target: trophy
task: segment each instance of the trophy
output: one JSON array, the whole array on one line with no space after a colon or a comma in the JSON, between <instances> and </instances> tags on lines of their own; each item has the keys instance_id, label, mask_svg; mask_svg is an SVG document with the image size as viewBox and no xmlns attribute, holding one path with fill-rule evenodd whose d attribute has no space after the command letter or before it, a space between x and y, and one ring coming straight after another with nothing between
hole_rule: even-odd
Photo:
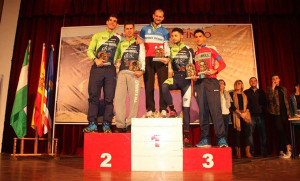
<instances>
[{"instance_id":1,"label":"trophy","mask_svg":"<svg viewBox=\"0 0 300 181\"><path fill-rule=\"evenodd\" d=\"M112 63L108 62L110 55L108 54L104 51L99 51L97 54L97 58L102 60L104 65L104 66L111 65L111 64Z\"/></svg>"},{"instance_id":2,"label":"trophy","mask_svg":"<svg viewBox=\"0 0 300 181\"><path fill-rule=\"evenodd\" d=\"M159 61L164 58L165 55L164 50L162 47L159 47L155 49L155 58L154 56L153 61Z\"/></svg>"},{"instance_id":3,"label":"trophy","mask_svg":"<svg viewBox=\"0 0 300 181\"><path fill-rule=\"evenodd\" d=\"M130 71L134 72L139 70L139 61L137 60L132 60L129 65L129 71Z\"/></svg>"},{"instance_id":4,"label":"trophy","mask_svg":"<svg viewBox=\"0 0 300 181\"><path fill-rule=\"evenodd\" d=\"M209 72L209 69L206 61L204 60L206 59L201 59L203 60L198 61L199 70L199 74L198 72L199 76L201 74L205 74Z\"/></svg>"},{"instance_id":5,"label":"trophy","mask_svg":"<svg viewBox=\"0 0 300 181\"><path fill-rule=\"evenodd\" d=\"M196 75L195 65L191 63L190 63L186 65L186 77L187 75L186 79L191 79L191 77Z\"/></svg>"}]
</instances>

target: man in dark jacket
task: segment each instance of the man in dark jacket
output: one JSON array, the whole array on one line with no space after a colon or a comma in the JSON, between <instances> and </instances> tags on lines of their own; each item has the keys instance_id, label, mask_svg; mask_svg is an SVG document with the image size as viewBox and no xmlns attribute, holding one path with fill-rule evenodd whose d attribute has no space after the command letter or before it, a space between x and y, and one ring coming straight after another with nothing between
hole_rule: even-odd
<instances>
[{"instance_id":1,"label":"man in dark jacket","mask_svg":"<svg viewBox=\"0 0 300 181\"><path fill-rule=\"evenodd\" d=\"M284 86L280 86L280 78L278 74L273 74L272 77L272 86L267 88L267 97L269 104L269 112L271 115L272 121L274 122L276 129L278 133L279 142L280 158L290 158L291 156L291 146L288 140L288 138L286 132L286 122L288 118L289 116L290 118L290 112L287 94L287 90ZM286 150L286 153L283 152Z\"/></svg>"},{"instance_id":2,"label":"man in dark jacket","mask_svg":"<svg viewBox=\"0 0 300 181\"><path fill-rule=\"evenodd\" d=\"M250 128L250 134L249 139L252 156L254 153L253 134L255 130L256 125L259 131L261 147L261 152L262 156L267 156L266 134L265 123L265 117L266 99L265 92L257 87L257 80L254 76L249 79L250 88L244 91L246 95L248 100L248 104L251 116L251 120L252 120Z\"/></svg>"}]
</instances>

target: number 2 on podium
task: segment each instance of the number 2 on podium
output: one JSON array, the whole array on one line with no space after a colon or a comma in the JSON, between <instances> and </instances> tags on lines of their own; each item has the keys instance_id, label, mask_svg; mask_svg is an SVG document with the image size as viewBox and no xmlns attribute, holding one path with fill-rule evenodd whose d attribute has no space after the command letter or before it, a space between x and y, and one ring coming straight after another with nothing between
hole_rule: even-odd
<instances>
[{"instance_id":1,"label":"number 2 on podium","mask_svg":"<svg viewBox=\"0 0 300 181\"><path fill-rule=\"evenodd\" d=\"M104 159L100 165L100 167L111 167L112 166L111 163L108 162L111 160L112 157L111 154L107 153L103 153L102 155L101 153L101 158L106 158L105 161Z\"/></svg>"},{"instance_id":2,"label":"number 2 on podium","mask_svg":"<svg viewBox=\"0 0 300 181\"><path fill-rule=\"evenodd\" d=\"M203 155L203 159L204 157L206 159L206 163L204 163L202 164L204 168L212 168L214 166L213 155L211 154L207 153Z\"/></svg>"}]
</instances>

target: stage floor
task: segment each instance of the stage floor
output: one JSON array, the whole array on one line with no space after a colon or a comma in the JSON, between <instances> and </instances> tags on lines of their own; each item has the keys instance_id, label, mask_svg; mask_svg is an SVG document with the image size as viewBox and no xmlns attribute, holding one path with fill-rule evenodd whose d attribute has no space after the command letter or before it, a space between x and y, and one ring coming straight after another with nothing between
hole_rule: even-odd
<instances>
[{"instance_id":1,"label":"stage floor","mask_svg":"<svg viewBox=\"0 0 300 181\"><path fill-rule=\"evenodd\" d=\"M86 181L93 180L110 181L114 180L118 181L122 180L145 181L160 181L164 180L177 181L186 180L190 181L195 180L203 180L207 181L222 180L285 180L299 180L300 176L300 158L292 159L280 159L277 157L255 157L252 159L242 158L244 159L233 159L233 172L198 172L194 171L178 172L140 172L118 171L107 171L87 170L83 170L83 157L69 156L62 156L58 159L53 159L50 157L20 157L16 160L14 160L7 154L1 154L0 165L0 181L22 181L51 180L70 181L81 180Z\"/></svg>"}]
</instances>

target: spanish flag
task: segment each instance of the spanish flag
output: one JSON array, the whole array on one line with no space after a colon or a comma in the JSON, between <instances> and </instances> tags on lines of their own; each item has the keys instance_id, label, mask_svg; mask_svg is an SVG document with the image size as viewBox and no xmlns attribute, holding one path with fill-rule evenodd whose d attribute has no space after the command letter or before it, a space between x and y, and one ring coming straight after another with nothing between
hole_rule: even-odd
<instances>
[{"instance_id":1,"label":"spanish flag","mask_svg":"<svg viewBox=\"0 0 300 181\"><path fill-rule=\"evenodd\" d=\"M38 87L35 102L34 108L33 112L31 125L34 130L36 127L37 134L38 132L39 137L42 137L43 131L43 124L44 112L43 110L45 98L45 71L46 63L45 48L45 44L44 42L43 46L41 64L40 69L40 73Z\"/></svg>"}]
</instances>

